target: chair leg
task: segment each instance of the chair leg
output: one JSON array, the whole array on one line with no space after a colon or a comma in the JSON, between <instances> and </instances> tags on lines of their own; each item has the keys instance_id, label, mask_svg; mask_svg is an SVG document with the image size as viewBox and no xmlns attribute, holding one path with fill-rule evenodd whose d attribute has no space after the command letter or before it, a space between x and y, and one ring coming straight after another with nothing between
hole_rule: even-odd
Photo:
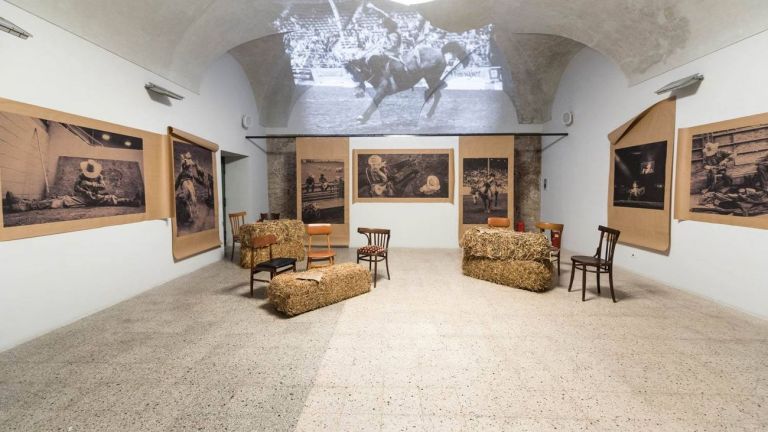
<instances>
[{"instance_id":1,"label":"chair leg","mask_svg":"<svg viewBox=\"0 0 768 432\"><path fill-rule=\"evenodd\" d=\"M376 287L377 277L377 268L378 260L377 260L375 261L374 262L374 267L373 280L374 288Z\"/></svg>"},{"instance_id":2,"label":"chair leg","mask_svg":"<svg viewBox=\"0 0 768 432\"><path fill-rule=\"evenodd\" d=\"M600 283L600 275L601 275L599 267L598 266L596 274L597 284L597 292L599 296L601 292Z\"/></svg>"},{"instance_id":3,"label":"chair leg","mask_svg":"<svg viewBox=\"0 0 768 432\"><path fill-rule=\"evenodd\" d=\"M311 260L308 256L307 258L306 269L304 270L308 270L310 269L311 261Z\"/></svg>"},{"instance_id":4,"label":"chair leg","mask_svg":"<svg viewBox=\"0 0 768 432\"><path fill-rule=\"evenodd\" d=\"M571 292L572 285L573 285L576 267L575 265L575 261L572 261L572 268L570 277L570 281L568 289L568 292Z\"/></svg>"},{"instance_id":5,"label":"chair leg","mask_svg":"<svg viewBox=\"0 0 768 432\"><path fill-rule=\"evenodd\" d=\"M390 275L388 264L388 256L385 256L385 263L386 267L387 275L388 280L391 280Z\"/></svg>"},{"instance_id":6,"label":"chair leg","mask_svg":"<svg viewBox=\"0 0 768 432\"><path fill-rule=\"evenodd\" d=\"M558 276L560 276L561 272L561 260L559 256L558 255L557 262Z\"/></svg>"},{"instance_id":7,"label":"chair leg","mask_svg":"<svg viewBox=\"0 0 768 432\"><path fill-rule=\"evenodd\" d=\"M586 272L586 267L585 265L582 269L582 301L585 301L586 285L586 278L587 270Z\"/></svg>"},{"instance_id":8,"label":"chair leg","mask_svg":"<svg viewBox=\"0 0 768 432\"><path fill-rule=\"evenodd\" d=\"M233 239L232 245L231 260L232 263L234 260L234 255L235 243Z\"/></svg>"},{"instance_id":9,"label":"chair leg","mask_svg":"<svg viewBox=\"0 0 768 432\"><path fill-rule=\"evenodd\" d=\"M357 255L357 261L356 261L358 265L360 262L360 255Z\"/></svg>"},{"instance_id":10,"label":"chair leg","mask_svg":"<svg viewBox=\"0 0 768 432\"><path fill-rule=\"evenodd\" d=\"M608 271L609 279L609 285L612 299L615 304L616 301L615 295L614 293L612 267L609 267Z\"/></svg>"},{"instance_id":11,"label":"chair leg","mask_svg":"<svg viewBox=\"0 0 768 432\"><path fill-rule=\"evenodd\" d=\"M250 291L251 297L253 297L254 289L254 278L253 280L254 274L252 270L250 272Z\"/></svg>"}]
</instances>

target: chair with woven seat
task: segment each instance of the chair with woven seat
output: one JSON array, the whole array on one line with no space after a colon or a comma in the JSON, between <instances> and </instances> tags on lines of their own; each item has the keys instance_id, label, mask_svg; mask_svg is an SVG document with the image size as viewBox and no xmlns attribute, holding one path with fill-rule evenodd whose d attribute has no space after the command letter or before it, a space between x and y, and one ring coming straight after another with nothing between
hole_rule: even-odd
<instances>
[{"instance_id":1,"label":"chair with woven seat","mask_svg":"<svg viewBox=\"0 0 768 432\"><path fill-rule=\"evenodd\" d=\"M263 222L269 220L279 220L280 218L280 213L260 213L260 215L259 222Z\"/></svg>"},{"instance_id":2,"label":"chair with woven seat","mask_svg":"<svg viewBox=\"0 0 768 432\"><path fill-rule=\"evenodd\" d=\"M384 262L386 267L387 275L387 279L391 281L388 263L388 246L390 238L390 229L365 228L358 228L358 233L365 235L367 239L367 245L357 249L357 263L364 261L369 263L369 271L373 264L373 283L375 289L377 278L377 268L378 262Z\"/></svg>"},{"instance_id":3,"label":"chair with woven seat","mask_svg":"<svg viewBox=\"0 0 768 432\"><path fill-rule=\"evenodd\" d=\"M562 224L543 222L539 222L535 225L540 231L542 233L549 231L550 249L550 259L552 262L557 261L558 276L561 272L561 248L562 234L565 226Z\"/></svg>"},{"instance_id":4,"label":"chair with woven seat","mask_svg":"<svg viewBox=\"0 0 768 432\"><path fill-rule=\"evenodd\" d=\"M247 212L243 211L243 212L230 213L229 215L230 224L232 232L232 244L231 261L235 260L234 259L235 243L241 243L242 248L242 243L240 237L239 231L241 226L244 225Z\"/></svg>"},{"instance_id":5,"label":"chair with woven seat","mask_svg":"<svg viewBox=\"0 0 768 432\"><path fill-rule=\"evenodd\" d=\"M492 228L509 228L511 225L511 221L509 218L501 217L488 217L487 222L488 226Z\"/></svg>"},{"instance_id":6,"label":"chair with woven seat","mask_svg":"<svg viewBox=\"0 0 768 432\"><path fill-rule=\"evenodd\" d=\"M273 258L272 245L277 244L277 238L273 233L260 236L254 235L251 239L251 254L252 260L255 260L257 250L265 248L269 248L269 260L253 265L250 271L250 287L251 295L253 298L254 285L254 281L270 283L272 278L280 274L290 271L296 271L296 259L292 258ZM255 278L255 275L263 272L268 272L270 276L268 280Z\"/></svg>"},{"instance_id":7,"label":"chair with woven seat","mask_svg":"<svg viewBox=\"0 0 768 432\"><path fill-rule=\"evenodd\" d=\"M332 250L330 242L330 236L332 232L332 228L331 224L307 224L306 230L309 237L307 255L307 270L311 268L313 262L324 261L328 261L330 265L334 265L336 252ZM320 249L312 249L312 240L314 236L326 236L326 248Z\"/></svg>"},{"instance_id":8,"label":"chair with woven seat","mask_svg":"<svg viewBox=\"0 0 768 432\"><path fill-rule=\"evenodd\" d=\"M601 273L607 273L609 276L609 283L612 300L616 303L613 284L613 261L615 248L621 231L599 225L600 237L600 242L594 256L575 256L571 257L572 263L572 268L570 282L568 290L570 292L572 287L576 270L582 270L582 301L585 301L586 285L586 272L596 273L597 279L597 293L600 294L600 277ZM589 269L594 267L594 271Z\"/></svg>"}]
</instances>

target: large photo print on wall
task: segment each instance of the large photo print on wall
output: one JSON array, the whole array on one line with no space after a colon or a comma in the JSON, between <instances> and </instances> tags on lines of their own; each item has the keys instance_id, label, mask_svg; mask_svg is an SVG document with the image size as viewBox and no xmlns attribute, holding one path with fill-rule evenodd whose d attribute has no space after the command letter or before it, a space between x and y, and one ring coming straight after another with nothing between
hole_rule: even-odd
<instances>
[{"instance_id":1,"label":"large photo print on wall","mask_svg":"<svg viewBox=\"0 0 768 432\"><path fill-rule=\"evenodd\" d=\"M345 205L344 160L301 159L301 172L304 177L301 190L302 214L302 222L307 223L345 224Z\"/></svg>"},{"instance_id":2,"label":"large photo print on wall","mask_svg":"<svg viewBox=\"0 0 768 432\"><path fill-rule=\"evenodd\" d=\"M614 172L613 205L620 207L630 207L663 210L665 196L667 141L657 142L616 149L614 159Z\"/></svg>"},{"instance_id":3,"label":"large photo print on wall","mask_svg":"<svg viewBox=\"0 0 768 432\"><path fill-rule=\"evenodd\" d=\"M2 189L3 227L17 227L145 213L145 195L143 138L119 133L105 129L99 129L8 112L0 112L0 182Z\"/></svg>"},{"instance_id":4,"label":"large photo print on wall","mask_svg":"<svg viewBox=\"0 0 768 432\"><path fill-rule=\"evenodd\" d=\"M473 224L486 224L488 217L508 217L509 192L507 187L509 173L508 158L463 158L462 193L463 206L462 223L466 225Z\"/></svg>"},{"instance_id":5,"label":"large photo print on wall","mask_svg":"<svg viewBox=\"0 0 768 432\"><path fill-rule=\"evenodd\" d=\"M353 201L358 202L453 202L453 149L441 149L439 150L355 150L353 156L355 168L353 178L355 182L353 186L354 196Z\"/></svg>"},{"instance_id":6,"label":"large photo print on wall","mask_svg":"<svg viewBox=\"0 0 768 432\"><path fill-rule=\"evenodd\" d=\"M675 214L678 218L763 228L768 228L768 114L764 114L680 130L681 149L678 170L678 203Z\"/></svg>"}]
</instances>

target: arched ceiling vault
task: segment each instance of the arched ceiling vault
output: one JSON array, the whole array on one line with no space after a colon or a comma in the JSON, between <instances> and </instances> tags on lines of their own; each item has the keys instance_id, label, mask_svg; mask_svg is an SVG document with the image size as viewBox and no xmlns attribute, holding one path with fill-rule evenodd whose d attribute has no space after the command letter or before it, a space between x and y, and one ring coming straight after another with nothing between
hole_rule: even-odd
<instances>
[{"instance_id":1,"label":"arched ceiling vault","mask_svg":"<svg viewBox=\"0 0 768 432\"><path fill-rule=\"evenodd\" d=\"M614 60L631 84L645 80L750 36L768 29L768 2L761 0L610 0L437 0L417 7L419 11L435 25L450 31L459 32L492 23L495 27L495 41L506 57L515 86L507 91L512 98L522 122L542 122L549 118L549 107L563 71L574 54L585 44ZM6 0L11 3L59 26L193 91L197 91L208 66L217 58L230 51L243 65L250 79L260 106L284 95L279 89L258 88L269 84L255 78L260 58L271 58L278 62L270 73L284 70L274 53L253 51L269 49L274 20L287 5L297 3L327 4L328 0L59 0ZM334 0L339 3L352 0Z\"/></svg>"}]
</instances>

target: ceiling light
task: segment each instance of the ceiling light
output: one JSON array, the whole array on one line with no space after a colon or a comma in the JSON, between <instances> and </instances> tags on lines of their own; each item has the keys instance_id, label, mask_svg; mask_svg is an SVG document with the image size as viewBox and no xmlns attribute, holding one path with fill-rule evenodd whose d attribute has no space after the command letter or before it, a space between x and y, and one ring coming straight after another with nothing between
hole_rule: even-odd
<instances>
[{"instance_id":1,"label":"ceiling light","mask_svg":"<svg viewBox=\"0 0 768 432\"><path fill-rule=\"evenodd\" d=\"M0 30L8 33L18 37L22 39L27 39L32 36L31 34L7 20L1 17L0 18Z\"/></svg>"},{"instance_id":2,"label":"ceiling light","mask_svg":"<svg viewBox=\"0 0 768 432\"><path fill-rule=\"evenodd\" d=\"M154 93L178 100L183 100L185 97L163 87L155 84L151 82L145 83L145 89Z\"/></svg>"},{"instance_id":3,"label":"ceiling light","mask_svg":"<svg viewBox=\"0 0 768 432\"><path fill-rule=\"evenodd\" d=\"M695 74L684 78L670 83L659 89L655 93L660 95L664 93L676 90L696 84L697 84L704 80L704 76L701 74Z\"/></svg>"},{"instance_id":4,"label":"ceiling light","mask_svg":"<svg viewBox=\"0 0 768 432\"><path fill-rule=\"evenodd\" d=\"M410 6L411 5L423 4L426 3L434 1L435 0L393 0L394 2Z\"/></svg>"},{"instance_id":5,"label":"ceiling light","mask_svg":"<svg viewBox=\"0 0 768 432\"><path fill-rule=\"evenodd\" d=\"M131 147L132 145L131 141L126 140L124 143L125 146L127 147Z\"/></svg>"},{"instance_id":6,"label":"ceiling light","mask_svg":"<svg viewBox=\"0 0 768 432\"><path fill-rule=\"evenodd\" d=\"M104 132L101 136L102 139L106 141L108 141L112 138L111 137L109 134L105 133Z\"/></svg>"}]
</instances>

